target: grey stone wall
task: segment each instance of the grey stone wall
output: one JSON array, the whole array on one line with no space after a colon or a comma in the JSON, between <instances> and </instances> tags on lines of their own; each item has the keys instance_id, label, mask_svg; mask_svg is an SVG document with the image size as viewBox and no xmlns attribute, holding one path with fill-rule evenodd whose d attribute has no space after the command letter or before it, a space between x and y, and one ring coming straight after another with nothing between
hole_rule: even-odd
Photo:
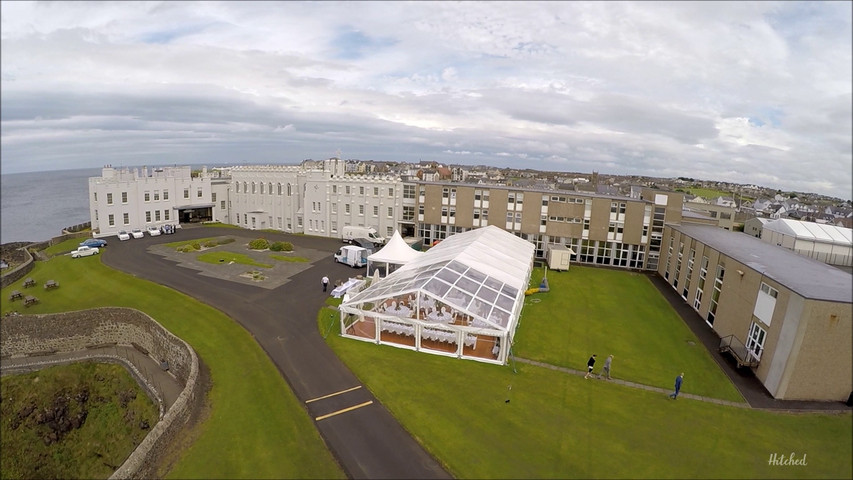
<instances>
[{"instance_id":1,"label":"grey stone wall","mask_svg":"<svg viewBox=\"0 0 853 480\"><path fill-rule=\"evenodd\" d=\"M0 357L5 359L73 352L82 352L93 347L107 345L131 345L148 351L148 355L158 362L165 361L169 363L169 369L184 387L177 400L123 464L110 478L154 478L158 461L186 423L197 415L204 392L199 381L199 360L192 348L182 340L172 334L149 316L137 310L113 307L46 315L21 315L7 316L0 319ZM156 383L135 368L134 376L141 376L149 388L155 388Z\"/></svg>"}]
</instances>

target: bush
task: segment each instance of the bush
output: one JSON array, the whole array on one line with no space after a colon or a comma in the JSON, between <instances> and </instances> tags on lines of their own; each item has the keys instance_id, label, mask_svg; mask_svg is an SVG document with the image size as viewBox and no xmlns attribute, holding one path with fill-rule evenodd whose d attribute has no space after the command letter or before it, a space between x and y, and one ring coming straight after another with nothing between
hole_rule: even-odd
<instances>
[{"instance_id":1,"label":"bush","mask_svg":"<svg viewBox=\"0 0 853 480\"><path fill-rule=\"evenodd\" d=\"M232 243L236 240L233 238L229 237L219 241L219 244L222 245Z\"/></svg>"},{"instance_id":2,"label":"bush","mask_svg":"<svg viewBox=\"0 0 853 480\"><path fill-rule=\"evenodd\" d=\"M262 250L270 248L270 242L263 238L257 238L259 239L252 240L249 244L249 248L255 250Z\"/></svg>"},{"instance_id":3,"label":"bush","mask_svg":"<svg viewBox=\"0 0 853 480\"><path fill-rule=\"evenodd\" d=\"M293 246L290 242L286 242L276 241L269 246L270 250L278 252L283 251L288 252L293 251Z\"/></svg>"},{"instance_id":4,"label":"bush","mask_svg":"<svg viewBox=\"0 0 853 480\"><path fill-rule=\"evenodd\" d=\"M201 244L197 241L195 241L190 244L193 249L196 250L201 250Z\"/></svg>"},{"instance_id":5,"label":"bush","mask_svg":"<svg viewBox=\"0 0 853 480\"><path fill-rule=\"evenodd\" d=\"M205 241L203 245L206 248L210 248L215 247L219 244L217 242L212 240L207 240L209 241Z\"/></svg>"}]
</instances>

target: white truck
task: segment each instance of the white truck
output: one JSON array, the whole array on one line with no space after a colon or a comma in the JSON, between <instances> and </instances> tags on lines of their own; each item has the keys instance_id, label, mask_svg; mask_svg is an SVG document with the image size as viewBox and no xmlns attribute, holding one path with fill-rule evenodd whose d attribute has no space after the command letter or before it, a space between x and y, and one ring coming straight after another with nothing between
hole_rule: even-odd
<instances>
[{"instance_id":1,"label":"white truck","mask_svg":"<svg viewBox=\"0 0 853 480\"><path fill-rule=\"evenodd\" d=\"M350 243L357 238L364 238L369 240L375 244L384 245L385 243L385 239L378 235L377 231L372 227L352 226L343 226L341 233L343 242Z\"/></svg>"},{"instance_id":2,"label":"white truck","mask_svg":"<svg viewBox=\"0 0 853 480\"><path fill-rule=\"evenodd\" d=\"M340 248L338 252L334 256L335 261L341 263L348 265L355 268L365 267L367 264L367 258L369 254L368 250L362 247L348 245Z\"/></svg>"}]
</instances>

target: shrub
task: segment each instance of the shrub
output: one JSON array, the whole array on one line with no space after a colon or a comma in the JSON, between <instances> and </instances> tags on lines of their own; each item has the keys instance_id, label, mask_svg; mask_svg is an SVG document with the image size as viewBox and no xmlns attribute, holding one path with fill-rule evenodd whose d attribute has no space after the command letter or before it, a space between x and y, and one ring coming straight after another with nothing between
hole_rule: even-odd
<instances>
[{"instance_id":1,"label":"shrub","mask_svg":"<svg viewBox=\"0 0 853 480\"><path fill-rule=\"evenodd\" d=\"M205 241L203 245L206 248L210 248L215 247L219 244L218 243L212 240L207 240L209 241Z\"/></svg>"},{"instance_id":2,"label":"shrub","mask_svg":"<svg viewBox=\"0 0 853 480\"><path fill-rule=\"evenodd\" d=\"M233 238L229 237L219 241L219 244L222 245L232 243L236 240Z\"/></svg>"},{"instance_id":3,"label":"shrub","mask_svg":"<svg viewBox=\"0 0 853 480\"><path fill-rule=\"evenodd\" d=\"M201 244L197 241L195 241L190 244L193 249L196 250L201 250Z\"/></svg>"},{"instance_id":4,"label":"shrub","mask_svg":"<svg viewBox=\"0 0 853 480\"><path fill-rule=\"evenodd\" d=\"M284 251L288 252L293 251L293 246L290 242L286 242L276 241L269 246L270 250L278 252L279 251Z\"/></svg>"},{"instance_id":5,"label":"shrub","mask_svg":"<svg viewBox=\"0 0 853 480\"><path fill-rule=\"evenodd\" d=\"M270 242L263 238L257 238L259 239L252 240L249 244L249 248L255 250L262 250L270 248Z\"/></svg>"}]
</instances>

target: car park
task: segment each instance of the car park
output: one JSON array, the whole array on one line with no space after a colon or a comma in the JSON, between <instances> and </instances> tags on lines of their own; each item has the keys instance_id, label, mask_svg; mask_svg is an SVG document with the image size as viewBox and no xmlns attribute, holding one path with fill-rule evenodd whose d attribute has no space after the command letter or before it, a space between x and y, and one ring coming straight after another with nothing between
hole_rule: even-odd
<instances>
[{"instance_id":1,"label":"car park","mask_svg":"<svg viewBox=\"0 0 853 480\"><path fill-rule=\"evenodd\" d=\"M80 246L84 246L100 248L107 246L107 240L91 238L85 240L78 245Z\"/></svg>"},{"instance_id":2,"label":"car park","mask_svg":"<svg viewBox=\"0 0 853 480\"><path fill-rule=\"evenodd\" d=\"M143 238L144 234L142 230L140 229L133 229L132 231L131 229L131 235L134 236L132 237L137 239L139 238Z\"/></svg>"},{"instance_id":3,"label":"car park","mask_svg":"<svg viewBox=\"0 0 853 480\"><path fill-rule=\"evenodd\" d=\"M149 226L147 229L148 234L153 237L153 236L157 236L161 234L161 233L160 229L154 226Z\"/></svg>"},{"instance_id":4,"label":"car park","mask_svg":"<svg viewBox=\"0 0 853 480\"><path fill-rule=\"evenodd\" d=\"M118 237L120 241L130 240L130 234L126 231L123 230L118 233Z\"/></svg>"},{"instance_id":5,"label":"car park","mask_svg":"<svg viewBox=\"0 0 853 480\"><path fill-rule=\"evenodd\" d=\"M87 256L96 255L99 253L99 249L95 247L81 246L75 250L71 252L71 258L75 258Z\"/></svg>"}]
</instances>

